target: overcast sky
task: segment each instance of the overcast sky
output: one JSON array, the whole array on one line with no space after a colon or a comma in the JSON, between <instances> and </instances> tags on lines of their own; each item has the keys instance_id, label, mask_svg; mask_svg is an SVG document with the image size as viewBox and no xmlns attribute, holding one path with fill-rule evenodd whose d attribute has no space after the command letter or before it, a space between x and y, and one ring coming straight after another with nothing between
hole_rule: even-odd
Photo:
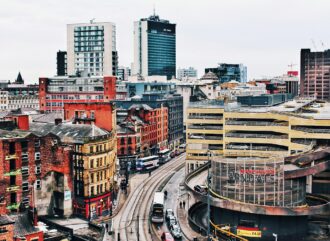
<instances>
[{"instance_id":1,"label":"overcast sky","mask_svg":"<svg viewBox=\"0 0 330 241\"><path fill-rule=\"evenodd\" d=\"M248 67L248 79L268 76L279 75L286 72L290 63L298 64L294 67L299 69L299 56L300 48L313 48L311 39L315 40L318 50L322 49L321 41L328 49L330 45L329 14L330 0L180 0L7 0L0 0L0 79L7 79L14 80L20 70L24 79L29 83L36 82L40 76L54 76L56 71L56 51L61 50L66 50L66 24L70 23L87 22L94 17L98 21L107 21L114 22L117 27L117 49L119 53L119 65L130 66L133 59L133 22L143 17L147 17L152 14L154 5L159 16L177 24L177 67L187 67L192 66L198 69L199 77L203 72L205 67L215 67L219 62L242 63Z\"/></svg>"}]
</instances>

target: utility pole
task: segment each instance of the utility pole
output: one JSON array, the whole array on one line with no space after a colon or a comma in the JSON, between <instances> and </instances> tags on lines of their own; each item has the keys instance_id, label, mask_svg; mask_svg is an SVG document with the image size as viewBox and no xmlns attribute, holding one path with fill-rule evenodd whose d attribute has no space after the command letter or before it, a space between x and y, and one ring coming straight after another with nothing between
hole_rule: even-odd
<instances>
[{"instance_id":1,"label":"utility pole","mask_svg":"<svg viewBox=\"0 0 330 241\"><path fill-rule=\"evenodd\" d=\"M139 215L137 215L137 241L139 241L139 237L140 239L139 234Z\"/></svg>"},{"instance_id":2,"label":"utility pole","mask_svg":"<svg viewBox=\"0 0 330 241\"><path fill-rule=\"evenodd\" d=\"M207 197L207 240L209 241L211 240L210 235L210 186L211 182L210 171L210 167L208 166L207 183L208 190ZM212 164L211 163L211 153L209 149L208 150L208 165Z\"/></svg>"}]
</instances>

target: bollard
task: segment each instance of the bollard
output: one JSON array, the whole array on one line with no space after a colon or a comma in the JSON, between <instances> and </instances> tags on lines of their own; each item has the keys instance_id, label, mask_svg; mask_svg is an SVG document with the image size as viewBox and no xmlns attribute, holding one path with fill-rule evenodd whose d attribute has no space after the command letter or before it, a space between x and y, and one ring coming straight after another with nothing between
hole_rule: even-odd
<instances>
[{"instance_id":1,"label":"bollard","mask_svg":"<svg viewBox=\"0 0 330 241\"><path fill-rule=\"evenodd\" d=\"M117 241L120 241L120 233L118 231L118 236Z\"/></svg>"}]
</instances>

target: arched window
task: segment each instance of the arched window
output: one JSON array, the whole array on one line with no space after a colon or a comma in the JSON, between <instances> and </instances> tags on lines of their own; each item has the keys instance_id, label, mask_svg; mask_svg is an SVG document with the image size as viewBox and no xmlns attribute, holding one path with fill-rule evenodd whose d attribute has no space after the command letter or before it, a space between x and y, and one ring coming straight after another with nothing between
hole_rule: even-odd
<instances>
[{"instance_id":1,"label":"arched window","mask_svg":"<svg viewBox=\"0 0 330 241\"><path fill-rule=\"evenodd\" d=\"M121 138L120 144L123 145L125 144L125 139L123 138Z\"/></svg>"}]
</instances>

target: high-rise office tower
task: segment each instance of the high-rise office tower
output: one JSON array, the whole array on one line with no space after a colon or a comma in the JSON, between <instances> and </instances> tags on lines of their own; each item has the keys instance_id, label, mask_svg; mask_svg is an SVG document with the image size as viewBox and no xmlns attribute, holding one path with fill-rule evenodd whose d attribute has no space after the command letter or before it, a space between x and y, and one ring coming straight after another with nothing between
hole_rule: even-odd
<instances>
[{"instance_id":1,"label":"high-rise office tower","mask_svg":"<svg viewBox=\"0 0 330 241\"><path fill-rule=\"evenodd\" d=\"M148 18L144 18L134 23L134 65L133 74L141 74L142 76L159 75L167 76L170 80L176 73L176 24L172 24L167 20L163 20L154 14Z\"/></svg>"},{"instance_id":2,"label":"high-rise office tower","mask_svg":"<svg viewBox=\"0 0 330 241\"><path fill-rule=\"evenodd\" d=\"M66 76L67 74L67 52L65 51L60 51L60 49L57 53L57 76Z\"/></svg>"},{"instance_id":3,"label":"high-rise office tower","mask_svg":"<svg viewBox=\"0 0 330 241\"><path fill-rule=\"evenodd\" d=\"M217 68L205 68L205 73L212 72L216 74L219 79L220 82L223 83L231 81L235 81L245 83L247 82L247 67L242 64L233 64L223 63L219 63Z\"/></svg>"},{"instance_id":4,"label":"high-rise office tower","mask_svg":"<svg viewBox=\"0 0 330 241\"><path fill-rule=\"evenodd\" d=\"M67 29L67 69L68 75L74 75L78 72L81 74L97 76L115 76L118 63L118 58L116 48L116 28L115 24L108 22L96 23L91 20L90 23L74 24L68 24Z\"/></svg>"},{"instance_id":5,"label":"high-rise office tower","mask_svg":"<svg viewBox=\"0 0 330 241\"><path fill-rule=\"evenodd\" d=\"M328 100L330 99L330 50L321 51L317 52L313 52L309 49L301 49L301 62L300 66L301 70L300 85L300 95L305 96L315 96L317 99Z\"/></svg>"}]
</instances>

